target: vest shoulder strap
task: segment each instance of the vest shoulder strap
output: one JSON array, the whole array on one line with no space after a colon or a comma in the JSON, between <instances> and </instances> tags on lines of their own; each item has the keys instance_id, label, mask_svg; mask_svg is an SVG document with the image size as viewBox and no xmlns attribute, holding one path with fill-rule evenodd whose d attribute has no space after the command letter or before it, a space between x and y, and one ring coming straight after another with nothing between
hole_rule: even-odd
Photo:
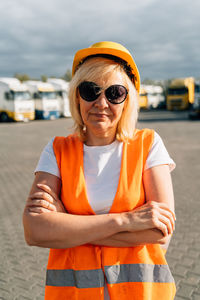
<instances>
[{"instance_id":1,"label":"vest shoulder strap","mask_svg":"<svg viewBox=\"0 0 200 300\"><path fill-rule=\"evenodd\" d=\"M136 129L135 132L133 139L129 140L129 141L127 145L127 155L131 157L134 152L136 155L136 157L139 157L142 153L143 159L143 165L144 167L145 163L154 141L154 130L145 128L146 129L141 129L143 130Z\"/></svg>"},{"instance_id":2,"label":"vest shoulder strap","mask_svg":"<svg viewBox=\"0 0 200 300\"><path fill-rule=\"evenodd\" d=\"M59 168L61 171L61 168L63 160L68 164L68 167L73 166L73 164L77 162L78 157L76 156L79 155L79 157L81 153L80 148L83 148L82 143L76 135L70 135L66 137L60 137L62 136L55 137L53 144L53 147L57 162Z\"/></svg>"}]
</instances>

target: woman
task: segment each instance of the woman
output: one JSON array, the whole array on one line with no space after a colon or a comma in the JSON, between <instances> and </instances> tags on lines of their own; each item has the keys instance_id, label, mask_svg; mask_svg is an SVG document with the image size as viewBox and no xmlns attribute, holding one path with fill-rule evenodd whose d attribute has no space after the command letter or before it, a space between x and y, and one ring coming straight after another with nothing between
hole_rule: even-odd
<instances>
[{"instance_id":1,"label":"woman","mask_svg":"<svg viewBox=\"0 0 200 300\"><path fill-rule=\"evenodd\" d=\"M161 246L166 249L174 229L175 218L173 193L170 172L174 165L165 148L160 137L150 129L138 130L134 128L137 118L137 95L140 85L139 72L129 51L121 45L113 42L101 42L77 52L74 58L69 94L71 113L75 123L75 133L67 137L56 137L45 147L35 172L35 179L26 204L23 217L26 241L30 245L50 248L45 295L45 299L147 299L173 299L175 294L175 286Z\"/></svg>"}]
</instances>

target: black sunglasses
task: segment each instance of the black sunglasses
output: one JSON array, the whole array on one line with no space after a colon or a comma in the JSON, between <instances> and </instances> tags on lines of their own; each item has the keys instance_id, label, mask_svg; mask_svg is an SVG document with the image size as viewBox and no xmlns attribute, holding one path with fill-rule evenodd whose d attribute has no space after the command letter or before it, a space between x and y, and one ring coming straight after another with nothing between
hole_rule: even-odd
<instances>
[{"instance_id":1,"label":"black sunglasses","mask_svg":"<svg viewBox=\"0 0 200 300\"><path fill-rule=\"evenodd\" d=\"M81 83L80 83L78 87L79 93L82 99L89 102L95 101L100 95L102 93L103 89L93 82L85 81ZM123 102L126 98L128 94L127 88L122 85L118 85L116 84L110 86L106 89L104 90L107 100L113 104L119 104Z\"/></svg>"}]
</instances>

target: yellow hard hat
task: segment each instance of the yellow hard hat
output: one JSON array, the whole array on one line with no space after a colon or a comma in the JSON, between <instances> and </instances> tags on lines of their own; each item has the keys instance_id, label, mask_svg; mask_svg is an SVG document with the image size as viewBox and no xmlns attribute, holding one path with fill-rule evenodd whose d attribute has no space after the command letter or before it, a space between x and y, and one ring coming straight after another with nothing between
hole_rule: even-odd
<instances>
[{"instance_id":1,"label":"yellow hard hat","mask_svg":"<svg viewBox=\"0 0 200 300\"><path fill-rule=\"evenodd\" d=\"M76 71L78 66L89 56L96 55L111 55L119 58L125 61L130 69L133 76L134 74L134 80L135 87L139 94L140 86L140 77L138 69L130 52L123 46L121 44L109 41L102 41L104 42L99 42L94 44L88 48L82 49L76 52L75 56L74 57L72 69L72 77Z\"/></svg>"}]
</instances>

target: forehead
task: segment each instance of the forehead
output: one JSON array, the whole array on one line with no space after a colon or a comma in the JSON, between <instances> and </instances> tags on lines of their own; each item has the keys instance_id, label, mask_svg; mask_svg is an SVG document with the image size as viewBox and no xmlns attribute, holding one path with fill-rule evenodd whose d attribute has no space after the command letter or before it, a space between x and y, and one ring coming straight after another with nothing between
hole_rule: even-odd
<instances>
[{"instance_id":1,"label":"forehead","mask_svg":"<svg viewBox=\"0 0 200 300\"><path fill-rule=\"evenodd\" d=\"M116 84L123 85L127 85L126 83L124 74L122 72L115 70L114 71L102 72L97 73L97 72L92 76L86 76L86 78L82 81L91 81L102 87L105 87Z\"/></svg>"},{"instance_id":2,"label":"forehead","mask_svg":"<svg viewBox=\"0 0 200 300\"><path fill-rule=\"evenodd\" d=\"M125 85L125 80L123 74L121 72L113 71L115 72L110 72L105 74L101 74L101 76L97 76L97 77L93 79L94 82L99 85L104 87L116 84Z\"/></svg>"}]
</instances>

